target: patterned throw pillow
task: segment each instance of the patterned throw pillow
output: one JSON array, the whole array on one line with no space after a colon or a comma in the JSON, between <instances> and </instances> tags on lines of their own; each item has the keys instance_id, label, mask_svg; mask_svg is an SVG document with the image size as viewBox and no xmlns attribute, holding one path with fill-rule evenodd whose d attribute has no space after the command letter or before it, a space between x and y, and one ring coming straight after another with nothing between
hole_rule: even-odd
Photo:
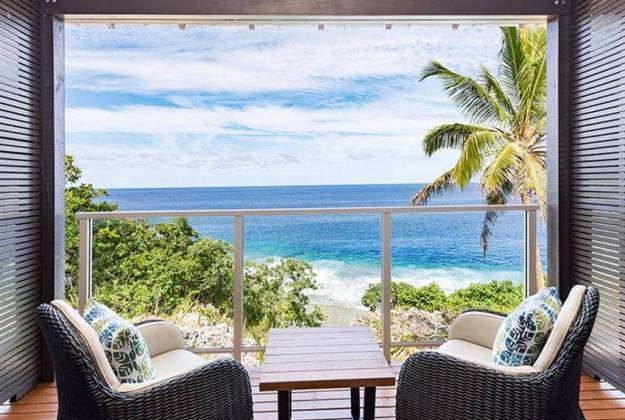
<instances>
[{"instance_id":1,"label":"patterned throw pillow","mask_svg":"<svg viewBox=\"0 0 625 420\"><path fill-rule=\"evenodd\" d=\"M510 314L506 318L499 329L494 344L492 358L494 363L504 366L519 366L532 365L538 357L547 340L562 306L558 291L553 287L545 289L537 294L529 297L525 300Z\"/></svg>"},{"instance_id":2,"label":"patterned throw pillow","mask_svg":"<svg viewBox=\"0 0 625 420\"><path fill-rule=\"evenodd\" d=\"M92 300L87 303L83 317L86 321L96 332L103 347L109 363L113 371L121 383L139 383L156 378L156 373L152 364L147 346L142 336L133 324L122 318L109 308L101 303Z\"/></svg>"}]
</instances>

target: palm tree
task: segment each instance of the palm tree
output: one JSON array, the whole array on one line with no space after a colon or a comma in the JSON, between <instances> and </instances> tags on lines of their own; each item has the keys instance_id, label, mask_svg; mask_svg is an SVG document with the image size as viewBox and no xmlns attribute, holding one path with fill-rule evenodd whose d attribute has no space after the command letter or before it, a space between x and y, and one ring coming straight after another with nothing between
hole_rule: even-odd
<instances>
[{"instance_id":1,"label":"palm tree","mask_svg":"<svg viewBox=\"0 0 625 420\"><path fill-rule=\"evenodd\" d=\"M511 201L527 204L535 202L540 205L542 218L546 216L546 167L545 156L546 108L546 30L542 27L502 27L502 44L499 56L498 78L486 66L481 66L477 79L461 75L436 62L432 62L422 71L421 80L436 76L442 83L446 94L468 120L467 124L460 122L441 125L428 132L423 140L423 150L428 157L442 149L454 149L460 151L460 155L456 164L418 192L410 202L414 205L423 205L433 196L458 188L462 190L474 179L479 177L480 187L486 204L505 204ZM481 234L481 242L485 254L488 249L488 243L498 218L498 213L488 212L485 217ZM538 274L543 272L540 255L537 247ZM539 289L543 287L542 275L536 285Z\"/></svg>"}]
</instances>

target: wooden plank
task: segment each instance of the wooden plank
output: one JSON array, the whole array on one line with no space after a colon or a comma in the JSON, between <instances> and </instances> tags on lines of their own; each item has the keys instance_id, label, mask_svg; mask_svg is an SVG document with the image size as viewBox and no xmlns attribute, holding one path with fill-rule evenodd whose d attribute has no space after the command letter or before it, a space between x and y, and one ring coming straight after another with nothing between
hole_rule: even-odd
<instances>
[{"instance_id":1,"label":"wooden plank","mask_svg":"<svg viewBox=\"0 0 625 420\"><path fill-rule=\"evenodd\" d=\"M319 336L322 336L329 333L355 333L370 334L371 330L367 327L353 326L341 326L339 327L326 327L320 328L316 327L304 328L293 328L271 329L270 332L270 337L280 335L291 336L295 336L299 334Z\"/></svg>"},{"instance_id":2,"label":"wooden plank","mask_svg":"<svg viewBox=\"0 0 625 420\"><path fill-rule=\"evenodd\" d=\"M276 348L268 347L265 353L267 355L287 355L291 354L295 355L312 354L317 354L321 353L325 354L344 353L359 353L374 352L380 349L379 344L371 344L367 345L362 345L357 347L353 347L348 345L342 345L327 347L320 346L310 347L305 346L299 347L280 347ZM326 357L332 357L331 355Z\"/></svg>"},{"instance_id":3,"label":"wooden plank","mask_svg":"<svg viewBox=\"0 0 625 420\"><path fill-rule=\"evenodd\" d=\"M593 400L586 400L580 401L580 405L583 410L594 410L617 409L625 409L625 399L609 399L605 400L595 399Z\"/></svg>"},{"instance_id":4,"label":"wooden plank","mask_svg":"<svg viewBox=\"0 0 625 420\"><path fill-rule=\"evenodd\" d=\"M364 334L360 332L327 332L314 335L315 339L335 339L339 338L352 339L357 339L365 337L375 339L375 337L371 334ZM269 340L277 344L281 341L310 341L310 334L295 334L291 335L279 334L273 334L275 335L270 335Z\"/></svg>"},{"instance_id":5,"label":"wooden plank","mask_svg":"<svg viewBox=\"0 0 625 420\"><path fill-rule=\"evenodd\" d=\"M279 349L297 347L305 347L309 348L324 347L334 347L338 346L343 347L353 345L353 346L368 345L379 346L377 342L373 336L351 338L325 338L321 339L317 338L312 339L284 340L275 340L269 339L268 344L272 349Z\"/></svg>"},{"instance_id":6,"label":"wooden plank","mask_svg":"<svg viewBox=\"0 0 625 420\"><path fill-rule=\"evenodd\" d=\"M387 368L382 369L340 370L315 371L280 373L263 373L259 387L260 391L270 391L304 389L343 388L373 386L391 386L395 384L395 375Z\"/></svg>"},{"instance_id":7,"label":"wooden plank","mask_svg":"<svg viewBox=\"0 0 625 420\"><path fill-rule=\"evenodd\" d=\"M337 370L365 369L370 368L387 368L388 364L384 358L378 358L380 359L368 360L331 361L323 362L297 362L285 363L263 364L263 372L267 373L276 372L287 372L310 371Z\"/></svg>"},{"instance_id":8,"label":"wooden plank","mask_svg":"<svg viewBox=\"0 0 625 420\"><path fill-rule=\"evenodd\" d=\"M364 359L371 360L376 360L380 357L379 352L380 350L378 346L374 351L366 352L353 352L337 353L331 356L333 361L364 360ZM285 363L301 361L302 357L298 354L282 355L269 355L265 354L265 363ZM324 353L318 353L316 354L306 354L306 360L311 361L328 361L328 355Z\"/></svg>"},{"instance_id":9,"label":"wooden plank","mask_svg":"<svg viewBox=\"0 0 625 420\"><path fill-rule=\"evenodd\" d=\"M618 390L604 390L600 391L580 391L580 401L593 400L601 400L620 399L625 400L625 394ZM586 375L582 378L589 378L588 381L595 381Z\"/></svg>"},{"instance_id":10,"label":"wooden plank","mask_svg":"<svg viewBox=\"0 0 625 420\"><path fill-rule=\"evenodd\" d=\"M585 411L585 416L587 420L608 420L621 419L625 418L625 409L611 409L613 410L607 409L609 410L589 410Z\"/></svg>"},{"instance_id":11,"label":"wooden plank","mask_svg":"<svg viewBox=\"0 0 625 420\"><path fill-rule=\"evenodd\" d=\"M593 390L591 391L602 390L615 390L614 386L606 382L586 382L580 384L580 390L584 391L588 391Z\"/></svg>"}]
</instances>

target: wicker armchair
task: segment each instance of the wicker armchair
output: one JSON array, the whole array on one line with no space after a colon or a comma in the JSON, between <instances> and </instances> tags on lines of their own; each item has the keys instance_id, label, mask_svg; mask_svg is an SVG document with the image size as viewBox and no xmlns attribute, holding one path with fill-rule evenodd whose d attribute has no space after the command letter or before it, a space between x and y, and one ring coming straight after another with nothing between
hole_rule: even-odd
<instances>
[{"instance_id":1,"label":"wicker armchair","mask_svg":"<svg viewBox=\"0 0 625 420\"><path fill-rule=\"evenodd\" d=\"M111 388L98 370L97 363L80 334L57 307L43 303L37 310L37 317L52 357L55 369L59 403L59 419L176 419L244 420L253 419L251 387L249 377L244 367L234 360L225 359L199 365L183 374L171 377L142 388L129 388L125 391Z\"/></svg>"},{"instance_id":2,"label":"wicker armchair","mask_svg":"<svg viewBox=\"0 0 625 420\"><path fill-rule=\"evenodd\" d=\"M518 372L513 372L513 368L501 369L474 361L469 357L458 357L443 351L425 351L414 354L403 364L398 381L396 415L398 420L416 419L425 420L481 420L485 419L570 420L585 419L578 403L583 351L594 324L599 304L599 294L596 288L582 288L575 314L571 315L569 328L564 332L550 362L541 371L530 367L521 368ZM478 334L484 335L484 328Z\"/></svg>"}]
</instances>

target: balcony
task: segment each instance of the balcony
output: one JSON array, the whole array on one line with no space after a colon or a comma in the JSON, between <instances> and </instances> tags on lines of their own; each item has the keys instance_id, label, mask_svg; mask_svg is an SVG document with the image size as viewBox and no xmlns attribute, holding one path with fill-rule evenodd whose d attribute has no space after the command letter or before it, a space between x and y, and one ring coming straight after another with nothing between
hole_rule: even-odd
<instances>
[{"instance_id":1,"label":"balcony","mask_svg":"<svg viewBox=\"0 0 625 420\"><path fill-rule=\"evenodd\" d=\"M258 354L264 352L264 346L246 346L244 304L245 290L244 286L245 266L244 243L245 219L252 217L347 215L359 214L378 215L380 222L380 276L382 295L379 321L381 326L380 343L384 356L390 361L393 357L392 349L407 349L411 352L423 348L434 348L438 343L429 341L423 342L405 342L395 341L391 333L393 320L391 309L392 263L392 225L393 215L406 214L485 212L520 212L524 214L524 230L525 252L524 256L525 294L531 293L537 274L537 253L527 251L536 249L538 205L479 206L386 207L352 208L290 209L172 211L84 213L77 214L80 225L79 267L79 295L78 306L81 311L92 294L93 228L98 220L123 219L143 219L212 217L231 218L233 222L233 251L232 329L232 346L213 348L193 348L194 352L212 357L221 354L230 354L234 359L246 361L242 356L247 353ZM293 396L293 419L329 419L348 418L350 414L350 394L348 389L334 390L294 391ZM588 419L625 418L625 395L604 381L598 381L586 375L582 378L580 404ZM57 402L55 384L41 384L38 388L16 403L3 405L0 414L0 419L41 418L56 418ZM260 371L259 366L248 366L248 371L251 376L255 419L277 419L277 398L275 392L260 392L258 386ZM375 408L376 418L395 418L395 387L381 387L378 391ZM399 352L399 360L392 360L391 364L397 376L405 354Z\"/></svg>"}]
</instances>

